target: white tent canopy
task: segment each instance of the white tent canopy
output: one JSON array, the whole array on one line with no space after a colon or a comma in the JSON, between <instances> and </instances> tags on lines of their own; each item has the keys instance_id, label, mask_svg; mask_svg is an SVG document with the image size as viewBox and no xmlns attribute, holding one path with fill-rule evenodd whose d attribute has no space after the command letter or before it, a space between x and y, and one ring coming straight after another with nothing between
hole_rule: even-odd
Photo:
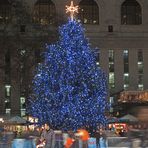
<instances>
[{"instance_id":1,"label":"white tent canopy","mask_svg":"<svg viewBox=\"0 0 148 148\"><path fill-rule=\"evenodd\" d=\"M120 120L128 120L130 122L138 122L138 120L135 116L128 114L120 118Z\"/></svg>"},{"instance_id":2,"label":"white tent canopy","mask_svg":"<svg viewBox=\"0 0 148 148\"><path fill-rule=\"evenodd\" d=\"M20 124L24 124L28 122L24 119L18 116L15 116L13 117L8 121L11 122L17 123Z\"/></svg>"}]
</instances>

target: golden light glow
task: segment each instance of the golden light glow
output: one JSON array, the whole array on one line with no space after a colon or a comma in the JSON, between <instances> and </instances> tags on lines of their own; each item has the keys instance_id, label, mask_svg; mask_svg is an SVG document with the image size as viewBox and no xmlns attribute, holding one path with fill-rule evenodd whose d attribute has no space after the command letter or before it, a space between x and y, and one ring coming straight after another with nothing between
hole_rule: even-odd
<instances>
[{"instance_id":1,"label":"golden light glow","mask_svg":"<svg viewBox=\"0 0 148 148\"><path fill-rule=\"evenodd\" d=\"M120 93L119 100L117 101L122 102L148 102L148 90L144 90L146 91L124 91Z\"/></svg>"},{"instance_id":2,"label":"golden light glow","mask_svg":"<svg viewBox=\"0 0 148 148\"><path fill-rule=\"evenodd\" d=\"M74 6L73 3L73 1L71 1L71 5L69 6L66 5L66 13L70 12L70 16L72 21L73 21L75 12L78 13L78 6Z\"/></svg>"}]
</instances>

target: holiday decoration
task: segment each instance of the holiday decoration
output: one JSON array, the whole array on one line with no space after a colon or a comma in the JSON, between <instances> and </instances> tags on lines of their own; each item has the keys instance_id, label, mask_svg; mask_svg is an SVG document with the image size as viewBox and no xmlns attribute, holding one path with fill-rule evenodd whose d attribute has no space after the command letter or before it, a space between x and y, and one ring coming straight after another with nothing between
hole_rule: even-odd
<instances>
[{"instance_id":1,"label":"holiday decoration","mask_svg":"<svg viewBox=\"0 0 148 148\"><path fill-rule=\"evenodd\" d=\"M71 17L66 24L59 28L59 40L57 43L50 45L46 45L46 50L43 54L44 59L43 63L39 64L36 70L36 73L33 80L33 87L32 94L30 97L28 112L33 116L38 118L41 124L48 122L58 129L69 130L76 130L79 128L88 126L91 127L96 128L98 124L106 124L106 119L104 114L107 108L107 81L105 73L101 69L96 63L96 55L93 49L91 49L90 44L85 36L84 29L81 24Z\"/></svg>"},{"instance_id":2,"label":"holiday decoration","mask_svg":"<svg viewBox=\"0 0 148 148\"><path fill-rule=\"evenodd\" d=\"M73 1L71 1L71 5L70 6L66 6L66 13L69 12L70 12L70 15L72 22L74 18L74 14L75 12L78 13L78 6L74 6L73 3Z\"/></svg>"}]
</instances>

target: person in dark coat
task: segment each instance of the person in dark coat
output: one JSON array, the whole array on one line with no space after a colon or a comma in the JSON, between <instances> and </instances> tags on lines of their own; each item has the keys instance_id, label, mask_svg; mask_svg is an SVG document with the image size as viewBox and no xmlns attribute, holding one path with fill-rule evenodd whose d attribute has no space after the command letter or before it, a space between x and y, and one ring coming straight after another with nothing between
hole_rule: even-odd
<instances>
[{"instance_id":1,"label":"person in dark coat","mask_svg":"<svg viewBox=\"0 0 148 148\"><path fill-rule=\"evenodd\" d=\"M45 148L54 148L55 142L55 134L53 130L53 128L52 130L48 123L46 123L44 127L44 131L43 129L41 136L41 141L44 142L45 142Z\"/></svg>"},{"instance_id":2,"label":"person in dark coat","mask_svg":"<svg viewBox=\"0 0 148 148\"><path fill-rule=\"evenodd\" d=\"M97 148L99 148L99 144L100 136L100 132L98 128L95 132L94 137L95 135Z\"/></svg>"},{"instance_id":3,"label":"person in dark coat","mask_svg":"<svg viewBox=\"0 0 148 148\"><path fill-rule=\"evenodd\" d=\"M69 139L70 137L73 141L73 143L71 147L71 148L75 148L79 146L76 145L78 145L78 141L75 135L75 133L71 130L69 130L68 133Z\"/></svg>"}]
</instances>

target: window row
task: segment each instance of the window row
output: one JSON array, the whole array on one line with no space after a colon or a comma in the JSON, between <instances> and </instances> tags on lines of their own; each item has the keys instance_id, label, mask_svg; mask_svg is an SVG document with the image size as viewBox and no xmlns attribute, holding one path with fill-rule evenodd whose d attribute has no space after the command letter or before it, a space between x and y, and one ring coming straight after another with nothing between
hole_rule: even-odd
<instances>
[{"instance_id":1,"label":"window row","mask_svg":"<svg viewBox=\"0 0 148 148\"><path fill-rule=\"evenodd\" d=\"M45 25L48 24L54 24L56 21L56 9L55 4L51 1L53 0L39 0L35 3L33 13L33 22ZM137 25L142 24L142 9L139 3L135 0L125 0L121 5L121 24L124 25ZM81 0L79 4L79 8L78 19L79 19L85 24L99 24L99 7L95 0ZM6 23L12 18L11 15L11 3L8 1L10 0L1 0L0 3L0 23Z\"/></svg>"},{"instance_id":2,"label":"window row","mask_svg":"<svg viewBox=\"0 0 148 148\"><path fill-rule=\"evenodd\" d=\"M144 79L143 81L144 71L143 54L142 48L141 50L140 48L137 52L137 73L138 89L141 90L143 90L144 85L143 87ZM124 50L123 51L123 65L124 63L123 68L124 68L123 71L124 75L123 76L124 89L126 90L127 88L128 90L130 78L129 77L130 73L129 72L129 51L130 50L126 49ZM114 50L110 49L108 50L109 66L109 87L110 89L115 88L115 73L114 56Z\"/></svg>"}]
</instances>

